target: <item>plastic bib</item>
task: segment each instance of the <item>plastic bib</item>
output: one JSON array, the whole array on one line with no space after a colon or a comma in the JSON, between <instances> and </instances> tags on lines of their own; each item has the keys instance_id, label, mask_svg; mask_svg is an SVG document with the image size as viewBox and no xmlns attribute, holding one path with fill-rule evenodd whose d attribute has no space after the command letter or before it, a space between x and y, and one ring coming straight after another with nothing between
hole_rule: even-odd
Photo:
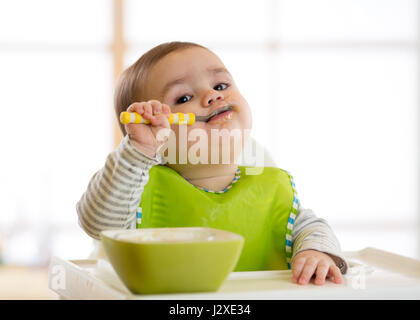
<instances>
[{"instance_id":1,"label":"plastic bib","mask_svg":"<svg viewBox=\"0 0 420 320\"><path fill-rule=\"evenodd\" d=\"M282 269L287 269L291 254L291 237L293 224L297 211L297 199L292 178L287 171L266 166L260 175L245 175L245 167L239 167L242 172L241 178L226 192L221 194L209 193L197 188L172 169L162 165L156 165L149 170L149 180L144 189L140 203L141 221L139 228L177 227L210 227L234 232L244 236L245 241L242 253L234 271L248 271Z\"/></svg>"}]
</instances>

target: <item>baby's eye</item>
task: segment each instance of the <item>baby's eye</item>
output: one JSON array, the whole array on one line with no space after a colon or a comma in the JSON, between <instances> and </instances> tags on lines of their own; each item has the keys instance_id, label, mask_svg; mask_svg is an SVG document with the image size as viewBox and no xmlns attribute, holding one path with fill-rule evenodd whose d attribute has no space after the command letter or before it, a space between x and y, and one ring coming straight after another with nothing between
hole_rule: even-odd
<instances>
[{"instance_id":1,"label":"baby's eye","mask_svg":"<svg viewBox=\"0 0 420 320\"><path fill-rule=\"evenodd\" d=\"M228 84L222 83L218 84L214 87L214 90L219 90L217 91L224 90L228 87Z\"/></svg>"},{"instance_id":2,"label":"baby's eye","mask_svg":"<svg viewBox=\"0 0 420 320\"><path fill-rule=\"evenodd\" d=\"M187 102L192 99L192 96L188 95L185 95L183 96L178 99L177 98L176 104L181 104Z\"/></svg>"}]
</instances>

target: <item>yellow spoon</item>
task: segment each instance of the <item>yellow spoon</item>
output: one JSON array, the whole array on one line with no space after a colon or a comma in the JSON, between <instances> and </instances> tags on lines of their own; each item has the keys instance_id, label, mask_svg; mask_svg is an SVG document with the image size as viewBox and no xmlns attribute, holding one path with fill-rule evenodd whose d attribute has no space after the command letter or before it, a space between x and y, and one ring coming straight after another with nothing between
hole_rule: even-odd
<instances>
[{"instance_id":1,"label":"yellow spoon","mask_svg":"<svg viewBox=\"0 0 420 320\"><path fill-rule=\"evenodd\" d=\"M195 121L195 114L191 113L183 114L185 113L171 113L170 117L168 119L170 124L179 124L179 125L183 124L192 125ZM145 124L149 124L151 120L148 120L143 117L139 114L135 112L121 112L120 117L120 122L123 124L135 123L138 124L142 123Z\"/></svg>"},{"instance_id":2,"label":"yellow spoon","mask_svg":"<svg viewBox=\"0 0 420 320\"><path fill-rule=\"evenodd\" d=\"M193 113L171 113L168 119L170 124L177 124L179 125L184 124L191 125L195 123L195 121L199 121L208 122L213 116L218 114L227 110L232 110L232 106L229 106L216 110L209 115L205 116L197 116ZM120 123L125 124L133 123L138 124L142 123L145 124L149 124L150 122L149 120L145 119L139 114L135 112L121 112L120 117Z\"/></svg>"}]
</instances>

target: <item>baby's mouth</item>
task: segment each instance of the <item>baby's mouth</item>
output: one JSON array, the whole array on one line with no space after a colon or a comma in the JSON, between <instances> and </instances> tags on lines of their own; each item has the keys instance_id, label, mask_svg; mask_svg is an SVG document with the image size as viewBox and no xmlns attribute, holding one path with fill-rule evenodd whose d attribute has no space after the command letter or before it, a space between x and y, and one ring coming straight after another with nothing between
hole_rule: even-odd
<instances>
[{"instance_id":1,"label":"baby's mouth","mask_svg":"<svg viewBox=\"0 0 420 320\"><path fill-rule=\"evenodd\" d=\"M230 120L232 117L233 111L233 107L231 106L226 106L216 110L209 115L205 116L197 116L197 120L199 121L208 122L219 119L223 119Z\"/></svg>"}]
</instances>

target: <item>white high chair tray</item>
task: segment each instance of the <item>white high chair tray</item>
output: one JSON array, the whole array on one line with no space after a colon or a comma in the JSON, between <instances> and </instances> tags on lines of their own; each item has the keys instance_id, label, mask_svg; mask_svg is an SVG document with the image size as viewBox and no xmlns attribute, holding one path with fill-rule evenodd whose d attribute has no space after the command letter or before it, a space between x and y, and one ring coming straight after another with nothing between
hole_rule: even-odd
<instances>
[{"instance_id":1,"label":"white high chair tray","mask_svg":"<svg viewBox=\"0 0 420 320\"><path fill-rule=\"evenodd\" d=\"M168 299L215 300L236 299L251 300L266 299L270 300L297 299L420 299L420 261L373 248L366 248L360 251L348 252L344 253L349 263L349 269L344 278L343 284L338 285L328 281L322 286L318 286L311 283L305 286L291 283L291 270L242 272L232 272L217 292L164 294L142 295L134 295L124 286L107 260L65 260L55 257L51 260L49 272L49 288L65 299Z\"/></svg>"}]
</instances>

